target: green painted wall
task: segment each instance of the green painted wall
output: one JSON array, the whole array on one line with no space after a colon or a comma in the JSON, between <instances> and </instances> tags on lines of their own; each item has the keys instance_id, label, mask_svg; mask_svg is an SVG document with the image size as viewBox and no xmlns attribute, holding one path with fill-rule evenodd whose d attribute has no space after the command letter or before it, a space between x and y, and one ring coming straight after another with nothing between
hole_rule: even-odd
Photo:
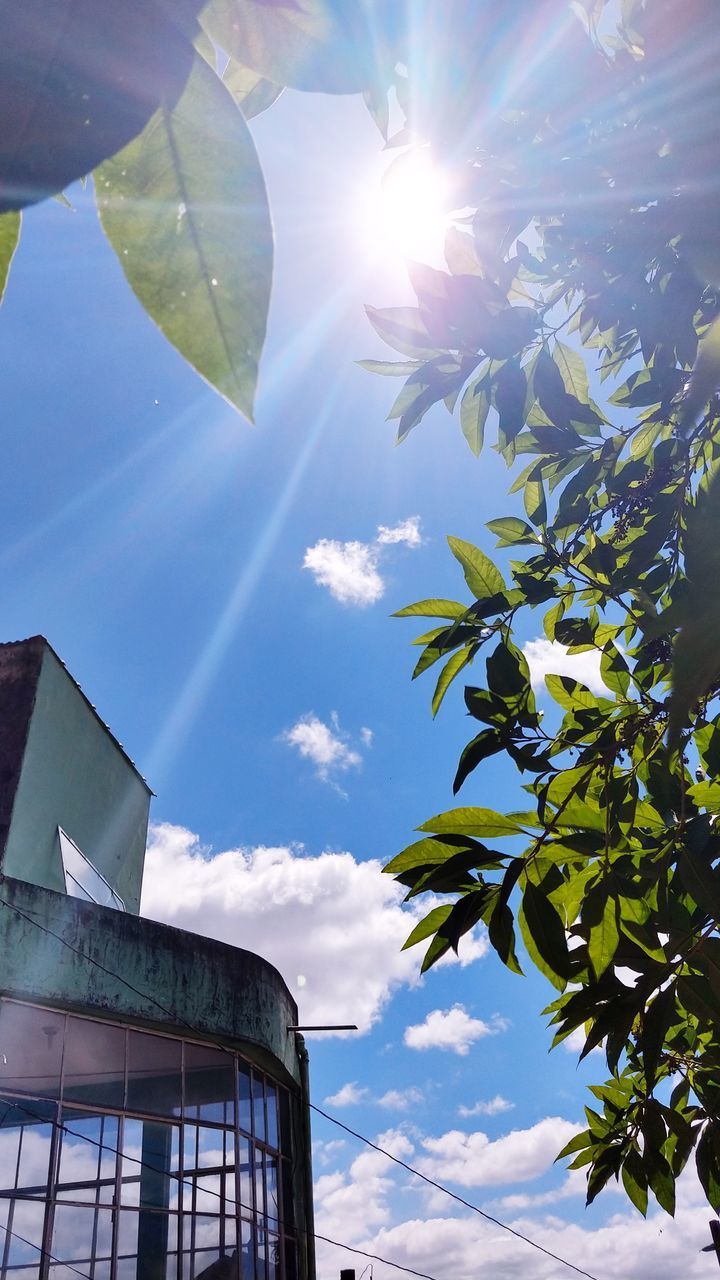
<instances>
[{"instance_id":1,"label":"green painted wall","mask_svg":"<svg viewBox=\"0 0 720 1280\"><path fill-rule=\"evenodd\" d=\"M149 791L51 649L45 647L21 772L14 800L3 864L5 874L62 892L65 888L56 827L61 826L122 897L129 912L138 913L149 810Z\"/></svg>"},{"instance_id":2,"label":"green painted wall","mask_svg":"<svg viewBox=\"0 0 720 1280\"><path fill-rule=\"evenodd\" d=\"M239 1049L275 1077L297 1087L301 1080L294 1035L286 1029L297 1022L297 1007L277 969L255 954L159 923L92 904L18 880L2 877L0 884L0 994L73 1011L219 1041Z\"/></svg>"}]
</instances>

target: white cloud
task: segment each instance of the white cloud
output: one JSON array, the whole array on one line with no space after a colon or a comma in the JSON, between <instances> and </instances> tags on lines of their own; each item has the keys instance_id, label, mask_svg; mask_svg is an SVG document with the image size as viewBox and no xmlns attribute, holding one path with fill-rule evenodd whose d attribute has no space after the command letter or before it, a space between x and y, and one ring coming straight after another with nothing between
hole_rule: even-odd
<instances>
[{"instance_id":1,"label":"white cloud","mask_svg":"<svg viewBox=\"0 0 720 1280\"><path fill-rule=\"evenodd\" d=\"M281 734L281 740L299 751L300 756L311 761L315 765L317 777L324 781L331 781L332 775L361 767L362 758L358 751L349 745L349 736L341 729L336 712L331 714L331 724L326 724L312 712L302 716L292 727ZM371 730L361 730L361 737L364 745L369 745L372 737Z\"/></svg>"},{"instance_id":2,"label":"white cloud","mask_svg":"<svg viewBox=\"0 0 720 1280\"><path fill-rule=\"evenodd\" d=\"M422 538L420 532L420 517L413 516L393 527L379 525L376 543L381 545L404 544L411 548L416 548L422 544Z\"/></svg>"},{"instance_id":3,"label":"white cloud","mask_svg":"<svg viewBox=\"0 0 720 1280\"><path fill-rule=\"evenodd\" d=\"M578 654L569 654L564 646L556 642L552 642L543 636L526 642L522 649L530 669L531 682L534 689L543 689L546 674L567 676L585 685L593 692L600 695L611 696L600 675L600 655L596 649Z\"/></svg>"},{"instance_id":4,"label":"white cloud","mask_svg":"<svg viewBox=\"0 0 720 1280\"><path fill-rule=\"evenodd\" d=\"M401 985L414 986L418 981L423 949L401 951L402 943L429 904L413 910L403 906L404 889L383 873L377 860L359 862L348 852L324 852L312 857L300 847L234 848L211 857L191 831L165 822L151 828L143 883L142 912L146 916L260 953L279 969L299 1004L301 1021L312 1023L356 1022L363 1032L376 1022L393 992ZM461 940L459 964L471 963L487 950L486 937L477 933Z\"/></svg>"},{"instance_id":5,"label":"white cloud","mask_svg":"<svg viewBox=\"0 0 720 1280\"><path fill-rule=\"evenodd\" d=\"M404 1035L404 1042L407 1047L419 1050L424 1050L434 1048L451 1051L462 1056L467 1055L472 1044L478 1040L506 1029L507 1023L503 1018L495 1017L490 1023L471 1017L460 1003L446 1011L434 1010L429 1013L423 1023L406 1027Z\"/></svg>"},{"instance_id":6,"label":"white cloud","mask_svg":"<svg viewBox=\"0 0 720 1280\"><path fill-rule=\"evenodd\" d=\"M349 1082L344 1085L335 1093L326 1097L324 1101L328 1105L340 1108L352 1105L356 1105L365 1100L369 1095L369 1090L365 1087L361 1087L355 1082Z\"/></svg>"},{"instance_id":7,"label":"white cloud","mask_svg":"<svg viewBox=\"0 0 720 1280\"><path fill-rule=\"evenodd\" d=\"M389 1110L406 1111L424 1101L424 1096L421 1090L412 1086L401 1089L390 1089L376 1099L377 1105Z\"/></svg>"},{"instance_id":8,"label":"white cloud","mask_svg":"<svg viewBox=\"0 0 720 1280\"><path fill-rule=\"evenodd\" d=\"M325 1098L325 1104L338 1108L362 1104L378 1106L388 1110L407 1111L410 1107L423 1102L424 1098L422 1091L415 1087L411 1086L401 1089L391 1089L379 1096L373 1096L368 1088L360 1085L353 1081L345 1084L335 1093Z\"/></svg>"},{"instance_id":9,"label":"white cloud","mask_svg":"<svg viewBox=\"0 0 720 1280\"><path fill-rule=\"evenodd\" d=\"M487 1100L481 1100L470 1106L465 1106L461 1104L458 1108L458 1113L461 1117L466 1118L482 1115L487 1116L492 1116L504 1113L514 1108L515 1104L498 1094Z\"/></svg>"},{"instance_id":10,"label":"white cloud","mask_svg":"<svg viewBox=\"0 0 720 1280\"><path fill-rule=\"evenodd\" d=\"M550 1169L559 1151L579 1130L579 1126L559 1117L545 1118L528 1129L518 1129L492 1141L481 1131L468 1134L458 1130L452 1130L437 1138L424 1138L422 1145L428 1155L416 1162L419 1170L437 1181L469 1187L500 1185L536 1178Z\"/></svg>"},{"instance_id":11,"label":"white cloud","mask_svg":"<svg viewBox=\"0 0 720 1280\"><path fill-rule=\"evenodd\" d=\"M420 517L413 516L393 527L379 525L376 540L367 543L357 540L342 542L338 540L323 538L305 552L303 567L311 571L319 585L327 587L331 595L342 604L363 607L376 603L384 595L386 583L380 572L380 563L387 547L397 545L415 548L421 545Z\"/></svg>"},{"instance_id":12,"label":"white cloud","mask_svg":"<svg viewBox=\"0 0 720 1280\"><path fill-rule=\"evenodd\" d=\"M343 542L330 539L320 539L315 545L306 550L302 566L312 572L318 584L327 587L331 595L342 604L364 607L374 603L381 598L385 590L385 583L378 571L379 553L375 546L357 541Z\"/></svg>"}]
</instances>

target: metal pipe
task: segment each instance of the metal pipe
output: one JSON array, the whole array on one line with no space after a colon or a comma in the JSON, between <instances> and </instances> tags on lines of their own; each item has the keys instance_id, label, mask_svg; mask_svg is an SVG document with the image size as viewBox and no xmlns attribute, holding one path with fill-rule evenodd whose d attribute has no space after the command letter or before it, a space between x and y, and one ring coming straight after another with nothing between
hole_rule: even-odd
<instances>
[{"instance_id":1,"label":"metal pipe","mask_svg":"<svg viewBox=\"0 0 720 1280\"><path fill-rule=\"evenodd\" d=\"M307 1280L316 1280L316 1263L314 1225L313 1181L312 1168L312 1144L309 1077L309 1057L303 1035L295 1033L296 1052L298 1057L301 1091L305 1194L304 1196Z\"/></svg>"}]
</instances>

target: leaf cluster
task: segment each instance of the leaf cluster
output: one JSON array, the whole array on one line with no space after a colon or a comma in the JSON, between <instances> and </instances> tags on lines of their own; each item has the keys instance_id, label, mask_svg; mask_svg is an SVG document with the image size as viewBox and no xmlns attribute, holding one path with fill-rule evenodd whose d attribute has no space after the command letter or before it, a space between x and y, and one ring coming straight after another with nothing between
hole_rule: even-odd
<instances>
[{"instance_id":1,"label":"leaf cluster","mask_svg":"<svg viewBox=\"0 0 720 1280\"><path fill-rule=\"evenodd\" d=\"M449 810L420 825L421 837L387 866L409 892L446 896L407 941L430 941L422 967L428 969L470 929L482 924L501 961L519 973L521 949L557 990L548 1010L556 1043L581 1031L584 1056L599 1048L605 1057L610 1079L593 1089L602 1109L587 1109L587 1127L562 1153L588 1170L588 1201L614 1176L643 1213L650 1193L672 1213L676 1180L691 1155L711 1206L720 1210L720 610L715 584L720 566L720 322L720 223L699 197L704 174L717 171L720 145L706 115L717 94L705 53L717 17L712 5L696 0L680 13L663 3L625 0L616 36L602 42L597 26L606 6L597 0L559 43L540 88L502 66L508 94L484 79L460 134L457 100L423 122L434 147L451 156L472 212L447 235L446 271L410 268L418 307L368 311L376 331L405 358L394 371L407 379L392 412L402 439L442 400L478 455L488 435L514 474L509 492L521 494L523 507L488 523L510 564L505 574L481 548L453 537L449 547L461 565L471 602L428 598L398 612L431 619L413 675L438 665L433 714L468 663L484 664L484 677L464 690L465 709L477 725L457 764L454 793L471 779L482 798L482 763L497 754L514 767L527 796L526 811L506 814L473 805ZM552 709L542 714L519 637L538 633L539 622L558 653L593 655L604 691L559 674L545 678ZM552 80L554 55L574 71ZM690 86L685 58L701 71ZM510 37L498 28L494 54Z\"/></svg>"}]
</instances>

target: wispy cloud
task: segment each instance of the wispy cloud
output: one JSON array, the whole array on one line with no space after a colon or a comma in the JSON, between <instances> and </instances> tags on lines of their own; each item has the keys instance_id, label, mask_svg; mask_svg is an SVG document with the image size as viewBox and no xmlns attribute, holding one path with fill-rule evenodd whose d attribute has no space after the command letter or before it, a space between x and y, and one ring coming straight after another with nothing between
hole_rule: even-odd
<instances>
[{"instance_id":1,"label":"wispy cloud","mask_svg":"<svg viewBox=\"0 0 720 1280\"><path fill-rule=\"evenodd\" d=\"M366 1100L369 1096L369 1090L365 1087L361 1087L355 1082L348 1082L340 1088L337 1092L326 1097L324 1100L327 1105L341 1108L356 1105Z\"/></svg>"},{"instance_id":2,"label":"wispy cloud","mask_svg":"<svg viewBox=\"0 0 720 1280\"><path fill-rule=\"evenodd\" d=\"M480 1116L493 1116L502 1114L514 1108L514 1103L499 1095L487 1100L480 1100L471 1106L459 1105L458 1114L464 1118Z\"/></svg>"},{"instance_id":3,"label":"wispy cloud","mask_svg":"<svg viewBox=\"0 0 720 1280\"><path fill-rule=\"evenodd\" d=\"M534 689L543 689L546 674L567 676L585 685L594 693L609 696L609 691L600 677L600 655L596 649L578 654L569 654L565 646L541 636L527 642L523 647L523 652L530 668L531 682Z\"/></svg>"},{"instance_id":4,"label":"wispy cloud","mask_svg":"<svg viewBox=\"0 0 720 1280\"><path fill-rule=\"evenodd\" d=\"M318 585L326 587L332 596L341 604L358 607L366 607L377 602L385 593L386 583L379 569L386 547L400 545L415 548L421 545L420 518L413 516L393 527L380 525L375 539L368 542L355 540L346 542L324 538L305 550L303 568L311 570Z\"/></svg>"},{"instance_id":5,"label":"wispy cloud","mask_svg":"<svg viewBox=\"0 0 720 1280\"><path fill-rule=\"evenodd\" d=\"M402 1089L390 1089L378 1096L374 1096L368 1088L352 1081L345 1084L333 1094L325 1098L325 1103L336 1108L348 1107L362 1104L377 1106L390 1111L406 1111L424 1101L424 1096L421 1090L413 1086L409 1086Z\"/></svg>"},{"instance_id":6,"label":"wispy cloud","mask_svg":"<svg viewBox=\"0 0 720 1280\"><path fill-rule=\"evenodd\" d=\"M422 545L422 537L420 531L420 517L413 516L393 527L389 527L382 525L378 526L376 544L383 545L403 544L413 548Z\"/></svg>"},{"instance_id":7,"label":"wispy cloud","mask_svg":"<svg viewBox=\"0 0 720 1280\"><path fill-rule=\"evenodd\" d=\"M300 717L296 723L280 735L281 741L296 749L301 757L310 761L315 767L316 776L322 781L335 785L336 776L361 767L363 757L351 744L350 736L341 728L336 712L331 713L329 725L311 712ZM372 731L364 727L359 733L363 747L368 747L372 740Z\"/></svg>"},{"instance_id":8,"label":"wispy cloud","mask_svg":"<svg viewBox=\"0 0 720 1280\"><path fill-rule=\"evenodd\" d=\"M437 1010L430 1011L423 1023L407 1026L404 1035L405 1046L418 1050L437 1049L453 1052L461 1056L467 1055L472 1044L478 1040L505 1030L508 1025L506 1020L496 1015L489 1023L470 1016L462 1004L457 1004L447 1011Z\"/></svg>"}]
</instances>

